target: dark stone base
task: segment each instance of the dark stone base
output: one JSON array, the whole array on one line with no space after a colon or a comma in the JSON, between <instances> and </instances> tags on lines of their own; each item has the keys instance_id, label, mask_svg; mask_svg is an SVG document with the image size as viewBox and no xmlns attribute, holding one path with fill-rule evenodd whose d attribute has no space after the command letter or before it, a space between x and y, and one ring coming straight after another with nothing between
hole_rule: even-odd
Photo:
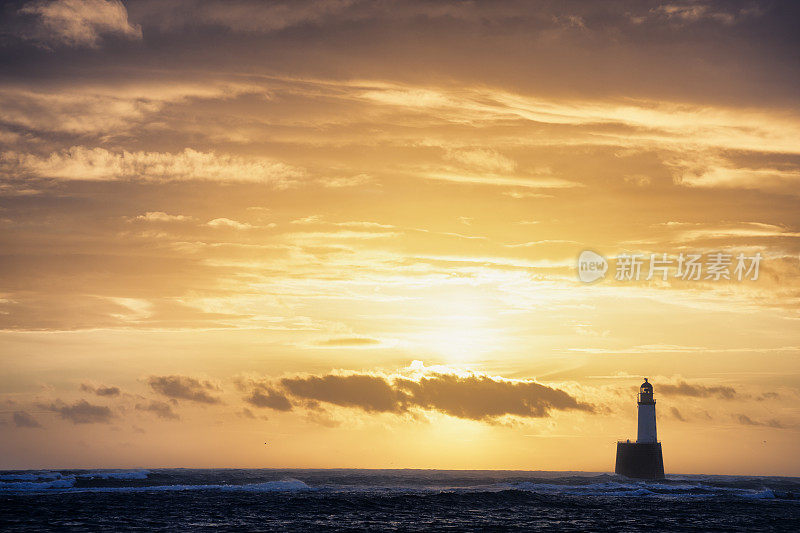
<instances>
[{"instance_id":1,"label":"dark stone base","mask_svg":"<svg viewBox=\"0 0 800 533\"><path fill-rule=\"evenodd\" d=\"M664 470L661 443L644 443L618 442L617 449L615 473L621 475L632 478L645 479L664 479Z\"/></svg>"}]
</instances>

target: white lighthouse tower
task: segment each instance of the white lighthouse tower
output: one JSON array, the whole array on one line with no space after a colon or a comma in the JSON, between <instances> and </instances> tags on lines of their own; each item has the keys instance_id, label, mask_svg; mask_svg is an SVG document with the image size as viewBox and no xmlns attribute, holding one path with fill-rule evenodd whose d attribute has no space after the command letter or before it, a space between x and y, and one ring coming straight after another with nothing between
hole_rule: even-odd
<instances>
[{"instance_id":1,"label":"white lighthouse tower","mask_svg":"<svg viewBox=\"0 0 800 533\"><path fill-rule=\"evenodd\" d=\"M646 479L661 479L665 478L661 443L657 441L655 406L655 401L653 395L653 387L646 377L638 395L638 433L636 443L629 440L617 442L617 451L615 473L631 478Z\"/></svg>"},{"instance_id":2,"label":"white lighthouse tower","mask_svg":"<svg viewBox=\"0 0 800 533\"><path fill-rule=\"evenodd\" d=\"M644 382L641 386L638 398L638 428L637 443L657 443L657 438L655 406L656 403L653 396L653 388L646 377Z\"/></svg>"}]
</instances>

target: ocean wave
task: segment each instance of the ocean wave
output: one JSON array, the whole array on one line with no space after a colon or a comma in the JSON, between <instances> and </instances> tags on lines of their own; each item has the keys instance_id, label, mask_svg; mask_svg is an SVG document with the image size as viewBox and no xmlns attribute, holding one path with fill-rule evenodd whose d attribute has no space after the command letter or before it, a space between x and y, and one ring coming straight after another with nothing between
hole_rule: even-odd
<instances>
[{"instance_id":1,"label":"ocean wave","mask_svg":"<svg viewBox=\"0 0 800 533\"><path fill-rule=\"evenodd\" d=\"M764 488L763 490L745 494L741 494L741 497L747 498L758 499L775 499L776 497L774 491L768 488Z\"/></svg>"},{"instance_id":2,"label":"ocean wave","mask_svg":"<svg viewBox=\"0 0 800 533\"><path fill-rule=\"evenodd\" d=\"M110 479L119 480L140 480L147 479L151 471L145 470L111 471L99 470L82 474L77 474L77 477L84 479L101 479L106 480Z\"/></svg>"},{"instance_id":3,"label":"ocean wave","mask_svg":"<svg viewBox=\"0 0 800 533\"><path fill-rule=\"evenodd\" d=\"M23 492L73 489L79 480L87 481L96 480L115 480L119 481L146 480L150 472L146 470L96 470L85 472L73 472L65 473L54 471L38 471L18 473L0 473L0 492Z\"/></svg>"},{"instance_id":4,"label":"ocean wave","mask_svg":"<svg viewBox=\"0 0 800 533\"><path fill-rule=\"evenodd\" d=\"M162 485L131 487L106 487L87 489L94 491L171 491L210 490L252 492L282 492L309 491L313 489L303 482L295 479L288 480L261 482L262 483L236 484L188 484Z\"/></svg>"},{"instance_id":5,"label":"ocean wave","mask_svg":"<svg viewBox=\"0 0 800 533\"><path fill-rule=\"evenodd\" d=\"M0 481L0 492L33 491L43 491L55 489L68 489L73 487L75 483L75 479L66 477L65 478L48 481L37 482L33 481Z\"/></svg>"},{"instance_id":6,"label":"ocean wave","mask_svg":"<svg viewBox=\"0 0 800 533\"><path fill-rule=\"evenodd\" d=\"M0 481L32 481L47 480L60 479L64 476L60 472L42 471L37 472L9 473L0 474Z\"/></svg>"},{"instance_id":7,"label":"ocean wave","mask_svg":"<svg viewBox=\"0 0 800 533\"><path fill-rule=\"evenodd\" d=\"M133 469L129 470L77 470L10 472L0 473L0 493L63 492L111 493L116 492L164 492L197 491L285 493L315 492L321 496L350 495L379 498L408 494L430 496L453 494L467 496L496 495L507 490L553 497L690 499L738 499L759 500L782 499L800 501L800 483L795 479L764 478L730 479L689 477L654 481L639 481L605 474L593 477L577 476L521 479L513 473L505 480L453 473L440 474L438 478L428 473L414 474L359 473L312 471L205 470L159 469L154 470Z\"/></svg>"},{"instance_id":8,"label":"ocean wave","mask_svg":"<svg viewBox=\"0 0 800 533\"><path fill-rule=\"evenodd\" d=\"M749 489L713 486L700 483L678 485L658 482L638 482L632 481L628 483L613 482L579 485L565 485L527 482L500 485L507 489L546 494L556 494L576 496L584 495L589 496L651 497L669 498L700 498L735 497L753 499L767 499L776 498L775 494L771 489L764 487Z\"/></svg>"},{"instance_id":9,"label":"ocean wave","mask_svg":"<svg viewBox=\"0 0 800 533\"><path fill-rule=\"evenodd\" d=\"M13 482L20 481L38 482L51 480L70 479L80 478L81 479L90 479L139 480L146 479L150 473L148 470L136 469L134 470L94 470L86 472L78 471L73 471L67 474L56 471L36 471L17 473L4 473L0 474L0 481L9 481Z\"/></svg>"},{"instance_id":10,"label":"ocean wave","mask_svg":"<svg viewBox=\"0 0 800 533\"><path fill-rule=\"evenodd\" d=\"M76 479L73 475L58 480L38 482L21 481L5 482L0 482L0 492L28 492L62 490L67 490L71 492L154 492L177 491L200 491L267 492L291 492L316 490L301 481L294 479L243 484L177 484L99 487L75 487ZM103 477L99 479L146 479L142 477L115 477L111 472L109 477ZM96 476L89 479L97 479Z\"/></svg>"}]
</instances>

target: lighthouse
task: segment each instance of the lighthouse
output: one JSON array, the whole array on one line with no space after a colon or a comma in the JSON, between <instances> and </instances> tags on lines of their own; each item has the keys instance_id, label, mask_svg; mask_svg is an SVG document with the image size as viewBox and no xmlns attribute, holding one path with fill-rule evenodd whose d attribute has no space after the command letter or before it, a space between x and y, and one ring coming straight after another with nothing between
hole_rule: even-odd
<instances>
[{"instance_id":1,"label":"lighthouse","mask_svg":"<svg viewBox=\"0 0 800 533\"><path fill-rule=\"evenodd\" d=\"M657 443L657 438L656 426L655 403L653 395L653 388L646 377L641 385L638 400L638 428L637 443Z\"/></svg>"},{"instance_id":2,"label":"lighthouse","mask_svg":"<svg viewBox=\"0 0 800 533\"><path fill-rule=\"evenodd\" d=\"M623 441L617 442L617 449L615 473L633 478L646 479L664 479L663 458L661 444L657 439L655 407L656 403L654 397L652 384L645 378L641 386L637 401L638 409L638 430L636 442Z\"/></svg>"}]
</instances>

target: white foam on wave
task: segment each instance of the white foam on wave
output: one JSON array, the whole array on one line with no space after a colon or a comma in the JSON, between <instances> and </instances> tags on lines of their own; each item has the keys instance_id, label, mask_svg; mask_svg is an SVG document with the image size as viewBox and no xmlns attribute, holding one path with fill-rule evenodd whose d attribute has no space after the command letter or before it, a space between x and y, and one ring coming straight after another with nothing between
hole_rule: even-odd
<instances>
[{"instance_id":1,"label":"white foam on wave","mask_svg":"<svg viewBox=\"0 0 800 533\"><path fill-rule=\"evenodd\" d=\"M0 481L28 481L49 480L60 479L64 477L60 472L42 471L38 471L34 472L12 473L0 474Z\"/></svg>"},{"instance_id":2,"label":"white foam on wave","mask_svg":"<svg viewBox=\"0 0 800 533\"><path fill-rule=\"evenodd\" d=\"M313 489L303 482L295 479L289 479L287 480L245 484L238 485L218 484L199 484L195 485L183 484L128 487L101 487L80 489L93 492L119 492L182 491L214 490L238 492L280 492L309 491Z\"/></svg>"},{"instance_id":3,"label":"white foam on wave","mask_svg":"<svg viewBox=\"0 0 800 533\"><path fill-rule=\"evenodd\" d=\"M545 483L523 482L505 485L505 487L515 490L522 490L531 492L548 493L594 494L617 494L632 493L647 488L637 485L620 483L616 482L608 482L580 485L569 485Z\"/></svg>"},{"instance_id":4,"label":"white foam on wave","mask_svg":"<svg viewBox=\"0 0 800 533\"><path fill-rule=\"evenodd\" d=\"M64 473L53 471L38 471L0 474L0 492L17 492L44 491L58 489L72 489L78 479L91 480L95 479L110 480L146 480L150 472L146 470L135 470L113 471L97 470L83 473Z\"/></svg>"},{"instance_id":5,"label":"white foam on wave","mask_svg":"<svg viewBox=\"0 0 800 533\"><path fill-rule=\"evenodd\" d=\"M665 483L640 481L628 483L607 482L583 485L566 485L526 482L503 485L506 489L519 490L537 493L550 494L628 497L636 497L649 496L663 498L694 498L737 497L755 499L771 499L776 497L772 490L767 488L753 489L746 489L730 487L720 487L708 485L702 483L674 485Z\"/></svg>"},{"instance_id":6,"label":"white foam on wave","mask_svg":"<svg viewBox=\"0 0 800 533\"><path fill-rule=\"evenodd\" d=\"M223 482L200 484L175 483L171 484L124 483L128 481L140 481L149 479L151 472L147 470L129 470L52 471L8 472L0 475L0 493L41 491L120 492L209 491L238 492L296 492L318 490L348 493L374 493L376 497L387 494L456 492L461 493L485 493L515 490L548 495L625 498L632 497L643 497L665 499L693 499L742 498L754 500L776 499L776 495L771 489L764 487L726 487L690 479L659 481L607 480L584 484L578 483L562 484L549 482L543 483L528 481L449 487L424 485L399 487L391 486L322 484L319 488L312 488L302 481L292 478L280 480L238 484ZM115 486L93 486L92 480L116 480Z\"/></svg>"},{"instance_id":7,"label":"white foam on wave","mask_svg":"<svg viewBox=\"0 0 800 533\"><path fill-rule=\"evenodd\" d=\"M253 484L241 485L232 485L224 486L224 490L266 491L302 491L313 490L305 483L296 479L286 479L288 480L266 482Z\"/></svg>"},{"instance_id":8,"label":"white foam on wave","mask_svg":"<svg viewBox=\"0 0 800 533\"><path fill-rule=\"evenodd\" d=\"M63 478L50 481L34 482L36 481L0 481L0 492L31 491L36 491L58 489L69 489L73 487L75 483L75 477L63 477Z\"/></svg>"},{"instance_id":9,"label":"white foam on wave","mask_svg":"<svg viewBox=\"0 0 800 533\"><path fill-rule=\"evenodd\" d=\"M78 478L89 479L101 479L106 480L110 479L121 480L140 480L147 479L151 471L145 470L110 471L100 470L88 472L89 473L78 474Z\"/></svg>"},{"instance_id":10,"label":"white foam on wave","mask_svg":"<svg viewBox=\"0 0 800 533\"><path fill-rule=\"evenodd\" d=\"M230 492L294 492L314 490L302 481L293 479L236 485L220 484L185 484L163 485L134 486L100 487L74 487L75 477L63 478L63 479L45 482L0 482L0 492L22 492L65 489L71 492L156 492L179 491L212 491L216 490ZM144 479L138 478L123 478L125 479Z\"/></svg>"},{"instance_id":11,"label":"white foam on wave","mask_svg":"<svg viewBox=\"0 0 800 533\"><path fill-rule=\"evenodd\" d=\"M759 491L748 491L748 493L742 494L740 496L745 498L756 499L774 499L777 497L772 490L768 488L764 488Z\"/></svg>"}]
</instances>

